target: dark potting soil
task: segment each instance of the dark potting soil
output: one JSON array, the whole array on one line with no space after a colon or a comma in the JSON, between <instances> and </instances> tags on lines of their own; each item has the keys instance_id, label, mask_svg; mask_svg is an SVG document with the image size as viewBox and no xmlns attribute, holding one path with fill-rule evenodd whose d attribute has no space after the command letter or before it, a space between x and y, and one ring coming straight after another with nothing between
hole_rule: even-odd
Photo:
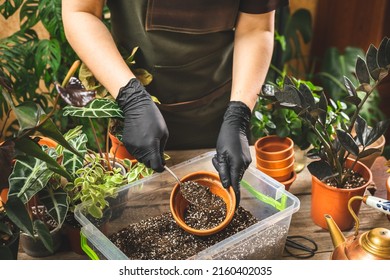
<instances>
[{"instance_id":1,"label":"dark potting soil","mask_svg":"<svg viewBox=\"0 0 390 280\"><path fill-rule=\"evenodd\" d=\"M192 228L201 230L205 230L213 228L217 226L225 219L227 210L226 205L222 198L212 193L209 188L192 181L188 181L181 184L180 189L181 193L190 204L185 213L184 218L185 223Z\"/></svg>"},{"instance_id":2,"label":"dark potting soil","mask_svg":"<svg viewBox=\"0 0 390 280\"><path fill-rule=\"evenodd\" d=\"M150 260L157 259L174 260L187 259L205 249L237 233L254 224L258 221L250 212L239 206L236 211L232 220L226 228L215 234L208 236L201 237L190 234L178 227L171 213L169 212L132 224L108 237L129 259L139 259Z\"/></svg>"},{"instance_id":3,"label":"dark potting soil","mask_svg":"<svg viewBox=\"0 0 390 280\"><path fill-rule=\"evenodd\" d=\"M344 171L347 172L351 172L351 176L348 177L343 187L343 188L348 189L358 188L359 187L363 185L367 182L363 177L363 176L358 173L354 171L348 170ZM325 181L325 183L329 185L334 187L338 187L336 182L330 178Z\"/></svg>"}]
</instances>

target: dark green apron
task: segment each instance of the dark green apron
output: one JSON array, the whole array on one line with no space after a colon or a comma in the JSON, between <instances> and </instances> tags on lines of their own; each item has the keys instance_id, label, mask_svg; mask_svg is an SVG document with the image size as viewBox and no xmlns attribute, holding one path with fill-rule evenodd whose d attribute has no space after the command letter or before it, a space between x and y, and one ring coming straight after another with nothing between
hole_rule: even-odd
<instances>
[{"instance_id":1,"label":"dark green apron","mask_svg":"<svg viewBox=\"0 0 390 280\"><path fill-rule=\"evenodd\" d=\"M165 119L170 133L166 149L186 149L215 147L217 138L227 104L230 98L234 28L238 12L239 0L108 0L107 4L111 12L112 33L119 49L125 58L135 46L139 47L135 58L137 67L147 69L153 76L153 81L146 87L149 93L157 97L162 104L159 107Z\"/></svg>"}]
</instances>

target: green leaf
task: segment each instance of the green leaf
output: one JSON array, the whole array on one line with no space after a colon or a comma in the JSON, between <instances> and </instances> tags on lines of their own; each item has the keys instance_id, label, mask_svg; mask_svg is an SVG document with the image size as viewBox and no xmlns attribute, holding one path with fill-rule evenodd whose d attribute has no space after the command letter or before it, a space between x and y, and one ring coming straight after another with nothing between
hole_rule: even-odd
<instances>
[{"instance_id":1,"label":"green leaf","mask_svg":"<svg viewBox=\"0 0 390 280\"><path fill-rule=\"evenodd\" d=\"M30 217L25 207L25 205L21 200L21 199L15 196L8 198L6 205L4 205L4 207L6 211L8 216L15 225L20 228L23 232L27 234L31 237L34 237L33 229L33 225L31 221Z\"/></svg>"},{"instance_id":2,"label":"green leaf","mask_svg":"<svg viewBox=\"0 0 390 280\"><path fill-rule=\"evenodd\" d=\"M78 148L73 148L64 137L58 129L56 125L54 124L53 120L49 118L38 128L38 131L42 133L43 135L48 137L52 139L58 143L65 148L71 151L75 154L81 157L84 156L76 149ZM41 117L41 121L46 117L45 115Z\"/></svg>"},{"instance_id":3,"label":"green leaf","mask_svg":"<svg viewBox=\"0 0 390 280\"><path fill-rule=\"evenodd\" d=\"M98 219L102 218L103 214L102 210L94 204L90 205L87 209L88 209L88 213L93 216L93 217Z\"/></svg>"},{"instance_id":4,"label":"green leaf","mask_svg":"<svg viewBox=\"0 0 390 280\"><path fill-rule=\"evenodd\" d=\"M61 48L59 43L57 39L41 39L38 44L35 53L35 59L36 73L38 76L42 76L45 70L48 69L55 73L57 72L60 66L61 60Z\"/></svg>"},{"instance_id":5,"label":"green leaf","mask_svg":"<svg viewBox=\"0 0 390 280\"><path fill-rule=\"evenodd\" d=\"M14 169L12 173L9 178L10 187L8 196L10 197L15 196L19 197L23 203L27 203L33 196L45 187L54 172L48 169L46 163L36 158L24 156L19 156L17 161L15 163Z\"/></svg>"},{"instance_id":6,"label":"green leaf","mask_svg":"<svg viewBox=\"0 0 390 280\"><path fill-rule=\"evenodd\" d=\"M40 240L41 240L46 249L50 251L48 252L54 253L53 246L53 241L49 230L42 220L35 220L34 223L34 227Z\"/></svg>"},{"instance_id":7,"label":"green leaf","mask_svg":"<svg viewBox=\"0 0 390 280\"><path fill-rule=\"evenodd\" d=\"M87 148L86 144L88 141L87 136L83 133L74 138L69 141L69 144L77 150L80 155L81 153L81 157L71 152L67 149L64 150L63 155L63 165L67 171L71 174L74 174L76 170L77 170L83 166L84 156L87 152Z\"/></svg>"},{"instance_id":8,"label":"green leaf","mask_svg":"<svg viewBox=\"0 0 390 280\"><path fill-rule=\"evenodd\" d=\"M123 118L123 113L116 102L112 100L106 99L95 99L84 107L80 107L68 106L64 107L64 111L63 115L66 116L82 117L93 118Z\"/></svg>"},{"instance_id":9,"label":"green leaf","mask_svg":"<svg viewBox=\"0 0 390 280\"><path fill-rule=\"evenodd\" d=\"M23 137L25 138L20 139L15 143L15 147L16 149L25 153L32 157L34 157L43 161L47 163L47 167L51 170L64 177L70 181L72 181L72 177L63 167L58 164L56 160L52 158L42 150L41 146L40 146L35 142L28 137Z\"/></svg>"},{"instance_id":10,"label":"green leaf","mask_svg":"<svg viewBox=\"0 0 390 280\"><path fill-rule=\"evenodd\" d=\"M44 111L42 109L38 104L28 101L26 101L19 105L14 108L14 112L17 119L19 123L20 128L19 131L19 135L24 132L24 131L29 129L33 129L38 125L41 118L41 116L45 115Z\"/></svg>"},{"instance_id":11,"label":"green leaf","mask_svg":"<svg viewBox=\"0 0 390 280\"><path fill-rule=\"evenodd\" d=\"M45 187L39 194L39 198L42 203L46 208L49 214L57 223L58 227L61 227L65 219L68 212L69 206L68 194L64 190L60 188L56 189Z\"/></svg>"},{"instance_id":12,"label":"green leaf","mask_svg":"<svg viewBox=\"0 0 390 280\"><path fill-rule=\"evenodd\" d=\"M378 80L379 76L379 66L377 62L377 50L375 46L371 44L366 54L366 61L369 72L372 78L376 81Z\"/></svg>"},{"instance_id":13,"label":"green leaf","mask_svg":"<svg viewBox=\"0 0 390 280\"><path fill-rule=\"evenodd\" d=\"M5 0L0 6L0 14L6 19L7 19L15 13L20 7L23 4L24 0Z\"/></svg>"},{"instance_id":14,"label":"green leaf","mask_svg":"<svg viewBox=\"0 0 390 280\"><path fill-rule=\"evenodd\" d=\"M37 0L26 0L22 6L20 10L20 17L19 15L20 20L21 26L20 26L22 30L31 28L37 24L39 20L39 14L38 9L39 1Z\"/></svg>"}]
</instances>

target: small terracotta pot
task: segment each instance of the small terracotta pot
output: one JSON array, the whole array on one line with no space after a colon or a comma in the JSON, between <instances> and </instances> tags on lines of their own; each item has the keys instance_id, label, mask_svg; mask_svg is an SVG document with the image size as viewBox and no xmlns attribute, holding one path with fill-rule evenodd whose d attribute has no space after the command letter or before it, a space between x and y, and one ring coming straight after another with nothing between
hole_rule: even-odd
<instances>
[{"instance_id":1,"label":"small terracotta pot","mask_svg":"<svg viewBox=\"0 0 390 280\"><path fill-rule=\"evenodd\" d=\"M289 179L285 181L280 181L280 183L281 183L285 186L285 190L289 191L290 187L292 184L296 179L297 175L295 171L293 171Z\"/></svg>"},{"instance_id":2,"label":"small terracotta pot","mask_svg":"<svg viewBox=\"0 0 390 280\"><path fill-rule=\"evenodd\" d=\"M37 142L41 145L45 145L52 148L56 148L58 144L53 140L47 137L40 136L41 139Z\"/></svg>"},{"instance_id":3,"label":"small terracotta pot","mask_svg":"<svg viewBox=\"0 0 390 280\"><path fill-rule=\"evenodd\" d=\"M117 137L110 133L109 132L109 136L111 141L110 155L115 155L115 157L122 160L126 158L130 160L133 164L137 162L137 160L129 153L124 145Z\"/></svg>"},{"instance_id":4,"label":"small terracotta pot","mask_svg":"<svg viewBox=\"0 0 390 280\"><path fill-rule=\"evenodd\" d=\"M207 236L218 232L225 228L231 221L235 212L236 200L234 191L232 187L229 188L229 191L223 187L217 174L211 172L204 171L200 172L196 172L189 174L181 179L182 182L193 181L201 185L208 187L212 193L221 197L226 204L227 210L225 219L217 226L211 229L201 230L190 227L184 222L184 215L189 203L182 195L180 191L180 185L176 184L173 188L170 198L170 209L174 219L178 225L187 232L199 236Z\"/></svg>"},{"instance_id":5,"label":"small terracotta pot","mask_svg":"<svg viewBox=\"0 0 390 280\"><path fill-rule=\"evenodd\" d=\"M294 152L294 144L292 140L288 137L282 138L275 135L270 135L258 139L255 143L255 148L256 156L262 159L267 160L277 161L278 160L282 160L291 156Z\"/></svg>"},{"instance_id":6,"label":"small terracotta pot","mask_svg":"<svg viewBox=\"0 0 390 280\"><path fill-rule=\"evenodd\" d=\"M266 160L256 156L256 164L264 168L271 169L278 169L286 167L295 162L294 152L290 156L284 159L280 160Z\"/></svg>"},{"instance_id":7,"label":"small terracotta pot","mask_svg":"<svg viewBox=\"0 0 390 280\"><path fill-rule=\"evenodd\" d=\"M351 189L344 189L332 187L322 182L314 176L312 176L312 188L311 211L311 216L314 223L327 230L327 224L324 215L327 214L331 215L338 226L341 230L350 230L354 225L354 220L348 209L348 202L351 197L356 196L363 196L364 193L367 187L372 181L372 172L368 167L359 162L357 162L353 170L363 176L367 183L357 188ZM362 201L354 201L352 204L353 211L358 215ZM354 161L349 158L346 163L348 168Z\"/></svg>"},{"instance_id":8,"label":"small terracotta pot","mask_svg":"<svg viewBox=\"0 0 390 280\"><path fill-rule=\"evenodd\" d=\"M5 188L3 188L0 193L1 201L4 203L8 202L7 201L9 188L7 187Z\"/></svg>"},{"instance_id":9,"label":"small terracotta pot","mask_svg":"<svg viewBox=\"0 0 390 280\"><path fill-rule=\"evenodd\" d=\"M274 168L270 169L257 165L257 169L258 169L269 176L280 182L285 181L291 178L291 175L294 170L294 161L292 161L288 166L281 168Z\"/></svg>"}]
</instances>

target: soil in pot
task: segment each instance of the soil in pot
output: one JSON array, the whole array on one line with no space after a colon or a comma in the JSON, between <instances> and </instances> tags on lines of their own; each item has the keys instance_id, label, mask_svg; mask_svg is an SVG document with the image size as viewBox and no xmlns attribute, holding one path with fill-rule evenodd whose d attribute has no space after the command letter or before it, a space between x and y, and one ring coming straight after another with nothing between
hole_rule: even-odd
<instances>
[{"instance_id":1,"label":"soil in pot","mask_svg":"<svg viewBox=\"0 0 390 280\"><path fill-rule=\"evenodd\" d=\"M180 187L180 191L187 200L191 202L184 216L184 222L189 226L196 229L203 230L211 229L219 225L225 219L226 215L226 205L222 198L212 193L209 188L201 185L193 181L188 181L182 183Z\"/></svg>"}]
</instances>

